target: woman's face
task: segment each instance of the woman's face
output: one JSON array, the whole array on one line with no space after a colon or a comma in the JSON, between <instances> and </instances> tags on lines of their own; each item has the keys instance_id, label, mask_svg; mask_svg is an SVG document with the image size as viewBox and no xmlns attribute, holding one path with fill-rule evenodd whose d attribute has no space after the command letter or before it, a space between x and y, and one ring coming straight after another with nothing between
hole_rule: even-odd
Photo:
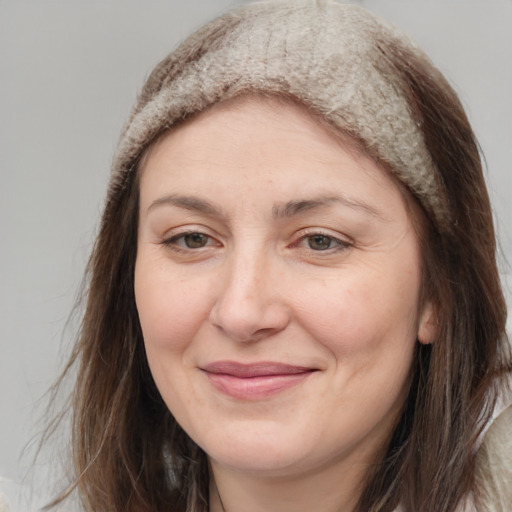
<instances>
[{"instance_id":1,"label":"woman's face","mask_svg":"<svg viewBox=\"0 0 512 512\"><path fill-rule=\"evenodd\" d=\"M253 98L224 103L173 130L153 146L141 170L139 239L135 276L135 294L149 365L158 389L174 417L195 442L205 450L214 466L271 475L285 475L372 461L390 435L404 402L415 342L428 338L429 313L420 309L419 300L421 276L419 246L403 197L395 183L370 159L342 146L301 107Z\"/></svg>"}]
</instances>

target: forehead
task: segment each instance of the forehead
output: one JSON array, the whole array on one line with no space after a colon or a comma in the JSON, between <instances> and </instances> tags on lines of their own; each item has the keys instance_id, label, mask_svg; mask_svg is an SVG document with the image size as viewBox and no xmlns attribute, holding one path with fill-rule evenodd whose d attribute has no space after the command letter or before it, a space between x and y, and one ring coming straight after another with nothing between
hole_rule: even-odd
<instances>
[{"instance_id":1,"label":"forehead","mask_svg":"<svg viewBox=\"0 0 512 512\"><path fill-rule=\"evenodd\" d=\"M290 196L327 195L331 188L340 188L343 183L350 188L365 186L359 193L370 196L375 195L378 203L383 193L390 193L394 202L402 203L402 198L395 178L379 164L366 154L359 143L330 125L300 104L287 98L266 97L249 95L222 102L174 127L158 139L145 155L140 167L142 195L146 196L145 189L158 190L162 188L183 190L203 184L207 187L222 179L230 187L238 187L237 192L240 196L247 191L247 186L274 192L284 183ZM288 201L294 197L284 197L282 201Z\"/></svg>"},{"instance_id":2,"label":"forehead","mask_svg":"<svg viewBox=\"0 0 512 512\"><path fill-rule=\"evenodd\" d=\"M281 121L281 131L287 132L287 128L309 127L310 133L323 134L316 139L323 138L325 143L339 146L355 158L367 158L371 160L394 180L397 180L384 165L374 159L365 149L364 142L355 136L342 131L321 114L314 111L294 98L282 95L270 94L247 93L213 104L205 110L194 114L160 134L150 146L143 153L138 164L139 175L143 173L147 166L146 162L155 152L159 152L167 139L179 137L185 132L189 135L195 132L199 134L201 129L210 131L213 140L215 133L229 128L226 123L230 123L233 118L249 125L255 125L259 122L265 124L268 120ZM202 142L198 139L197 144ZM255 143L250 146L255 147Z\"/></svg>"},{"instance_id":3,"label":"forehead","mask_svg":"<svg viewBox=\"0 0 512 512\"><path fill-rule=\"evenodd\" d=\"M212 117L219 119L221 114L244 115L247 111L250 116L259 115L251 121L257 121L259 117L267 116L276 119L289 118L289 122L312 124L316 125L319 131L323 131L326 138L340 145L343 149L351 152L355 155L365 156L372 158L366 149L364 141L355 135L342 130L336 126L326 117L312 108L304 104L294 97L281 94L266 94L255 92L247 92L211 105L205 110L195 113L160 136L155 144L177 129L184 128L192 124L198 124L194 121L205 121ZM380 165L379 161L375 161L376 165Z\"/></svg>"}]
</instances>

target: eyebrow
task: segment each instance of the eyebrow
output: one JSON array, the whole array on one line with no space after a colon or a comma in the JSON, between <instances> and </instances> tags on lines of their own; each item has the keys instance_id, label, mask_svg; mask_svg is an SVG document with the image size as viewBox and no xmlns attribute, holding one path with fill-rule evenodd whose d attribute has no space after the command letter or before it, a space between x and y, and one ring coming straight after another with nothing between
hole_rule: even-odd
<instances>
[{"instance_id":1,"label":"eyebrow","mask_svg":"<svg viewBox=\"0 0 512 512\"><path fill-rule=\"evenodd\" d=\"M310 199L293 200L282 204L275 204L272 209L272 216L277 219L284 218L289 218L310 210L324 208L336 203L357 210L381 220L386 220L385 216L375 208L362 201L358 200L350 199L344 196L321 196ZM157 199L151 203L147 210L148 212L159 206L166 205L176 206L187 210L201 213L210 216L226 219L227 215L222 210L209 201L198 197L172 194Z\"/></svg>"},{"instance_id":2,"label":"eyebrow","mask_svg":"<svg viewBox=\"0 0 512 512\"><path fill-rule=\"evenodd\" d=\"M159 198L152 202L148 208L148 212L157 207L163 205L170 205L205 214L209 216L224 218L226 217L222 210L217 207L212 203L206 200L193 196L187 196L172 194Z\"/></svg>"},{"instance_id":3,"label":"eyebrow","mask_svg":"<svg viewBox=\"0 0 512 512\"><path fill-rule=\"evenodd\" d=\"M385 216L376 209L365 202L348 198L344 196L321 196L316 198L291 201L282 205L275 205L272 212L274 218L288 218L309 210L323 208L330 206L333 204L339 204L357 210L381 220L386 220Z\"/></svg>"}]
</instances>

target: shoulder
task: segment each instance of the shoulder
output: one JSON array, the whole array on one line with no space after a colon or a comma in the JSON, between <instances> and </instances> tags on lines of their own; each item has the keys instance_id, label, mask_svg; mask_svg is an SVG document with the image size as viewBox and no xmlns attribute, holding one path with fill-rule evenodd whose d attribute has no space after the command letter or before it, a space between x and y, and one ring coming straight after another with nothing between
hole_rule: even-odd
<instances>
[{"instance_id":1,"label":"shoulder","mask_svg":"<svg viewBox=\"0 0 512 512\"><path fill-rule=\"evenodd\" d=\"M512 397L509 389L502 398L500 410L489 428L477 453L475 472L475 485L483 512L510 512L512 501Z\"/></svg>"}]
</instances>

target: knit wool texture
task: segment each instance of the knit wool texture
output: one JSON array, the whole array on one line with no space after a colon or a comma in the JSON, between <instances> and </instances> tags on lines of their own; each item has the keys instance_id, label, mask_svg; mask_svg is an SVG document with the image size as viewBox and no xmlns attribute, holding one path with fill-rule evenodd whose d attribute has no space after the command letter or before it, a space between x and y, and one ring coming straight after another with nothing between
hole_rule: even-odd
<instances>
[{"instance_id":1,"label":"knit wool texture","mask_svg":"<svg viewBox=\"0 0 512 512\"><path fill-rule=\"evenodd\" d=\"M440 228L447 223L447 203L436 175L436 170L425 144L418 121L414 117L396 72L390 63L377 48L382 40L406 49L422 60L428 60L424 53L405 35L392 26L359 7L328 0L306 1L273 1L248 5L230 12L210 22L193 34L155 68L144 86L129 120L123 131L113 163L113 187L122 186L126 173L132 171L139 157L159 135L181 121L219 102L247 93L279 94L294 98L316 113L321 115L342 132L361 141L369 155L389 169L417 198Z\"/></svg>"}]
</instances>

